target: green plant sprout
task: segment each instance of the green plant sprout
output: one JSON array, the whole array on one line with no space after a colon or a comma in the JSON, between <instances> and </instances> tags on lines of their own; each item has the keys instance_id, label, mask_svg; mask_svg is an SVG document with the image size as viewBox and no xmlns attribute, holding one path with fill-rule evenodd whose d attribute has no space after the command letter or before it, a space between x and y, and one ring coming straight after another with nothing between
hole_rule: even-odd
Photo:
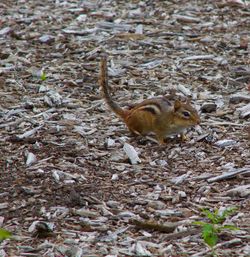
<instances>
[{"instance_id":1,"label":"green plant sprout","mask_svg":"<svg viewBox=\"0 0 250 257\"><path fill-rule=\"evenodd\" d=\"M11 237L12 235L10 232L4 229L0 228L0 242Z\"/></svg>"},{"instance_id":2,"label":"green plant sprout","mask_svg":"<svg viewBox=\"0 0 250 257\"><path fill-rule=\"evenodd\" d=\"M226 230L238 230L237 226L231 225L225 225L223 224L228 216L230 216L234 213L236 212L237 208L235 207L229 207L220 213L218 209L215 209L214 212L209 211L208 209L204 209L202 210L202 214L206 216L209 220L209 222L207 222L197 221L192 224L200 226L202 227L202 237L205 243L211 248L213 248L217 243L219 238L218 235L221 231Z\"/></svg>"},{"instance_id":3,"label":"green plant sprout","mask_svg":"<svg viewBox=\"0 0 250 257\"><path fill-rule=\"evenodd\" d=\"M41 73L40 78L43 82L44 81L47 79L46 73L42 70Z\"/></svg>"}]
</instances>

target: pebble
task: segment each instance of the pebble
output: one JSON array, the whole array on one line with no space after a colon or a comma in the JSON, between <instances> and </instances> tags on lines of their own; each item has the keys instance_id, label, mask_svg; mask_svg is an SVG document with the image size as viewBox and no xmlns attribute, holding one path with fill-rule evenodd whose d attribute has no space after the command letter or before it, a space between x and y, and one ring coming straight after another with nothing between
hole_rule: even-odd
<instances>
[{"instance_id":1,"label":"pebble","mask_svg":"<svg viewBox=\"0 0 250 257\"><path fill-rule=\"evenodd\" d=\"M163 160L159 160L158 159L157 164L160 164L158 165L165 167L163 166L168 166L168 165L167 161Z\"/></svg>"},{"instance_id":2,"label":"pebble","mask_svg":"<svg viewBox=\"0 0 250 257\"><path fill-rule=\"evenodd\" d=\"M106 203L108 207L113 208L119 208L121 206L120 202L115 201L111 200Z\"/></svg>"},{"instance_id":3,"label":"pebble","mask_svg":"<svg viewBox=\"0 0 250 257\"><path fill-rule=\"evenodd\" d=\"M204 103L201 108L201 111L204 113L208 113L215 112L217 108L217 105L214 103Z\"/></svg>"},{"instance_id":4,"label":"pebble","mask_svg":"<svg viewBox=\"0 0 250 257\"><path fill-rule=\"evenodd\" d=\"M138 154L133 146L127 143L125 143L123 147L123 149L128 157L131 163L131 164L135 165L133 164L137 164L141 162L140 157L139 159Z\"/></svg>"},{"instance_id":5,"label":"pebble","mask_svg":"<svg viewBox=\"0 0 250 257\"><path fill-rule=\"evenodd\" d=\"M113 174L111 178L111 181L115 181L119 180L119 175L117 174Z\"/></svg>"},{"instance_id":6,"label":"pebble","mask_svg":"<svg viewBox=\"0 0 250 257\"><path fill-rule=\"evenodd\" d=\"M55 37L51 35L44 35L40 37L39 36L39 41L42 43L51 43L55 41Z\"/></svg>"},{"instance_id":7,"label":"pebble","mask_svg":"<svg viewBox=\"0 0 250 257\"><path fill-rule=\"evenodd\" d=\"M148 204L148 206L154 208L152 209L161 210L166 208L166 204L160 201L150 201Z\"/></svg>"},{"instance_id":8,"label":"pebble","mask_svg":"<svg viewBox=\"0 0 250 257\"><path fill-rule=\"evenodd\" d=\"M87 15L86 14L82 14L80 15L75 19L79 22L85 22L87 19Z\"/></svg>"},{"instance_id":9,"label":"pebble","mask_svg":"<svg viewBox=\"0 0 250 257\"><path fill-rule=\"evenodd\" d=\"M181 198L185 198L187 196L185 192L183 191L178 191L178 194Z\"/></svg>"},{"instance_id":10,"label":"pebble","mask_svg":"<svg viewBox=\"0 0 250 257\"><path fill-rule=\"evenodd\" d=\"M33 153L29 152L27 154L26 164L27 166L31 166L33 164L37 162L37 158L36 157Z\"/></svg>"},{"instance_id":11,"label":"pebble","mask_svg":"<svg viewBox=\"0 0 250 257\"><path fill-rule=\"evenodd\" d=\"M229 139L222 139L224 140L220 140L214 143L216 146L223 148L228 146L232 146L236 144L237 142L235 140Z\"/></svg>"},{"instance_id":12,"label":"pebble","mask_svg":"<svg viewBox=\"0 0 250 257\"><path fill-rule=\"evenodd\" d=\"M115 140L111 139L112 138L108 138L107 137L106 142L108 148L114 146L115 144Z\"/></svg>"}]
</instances>

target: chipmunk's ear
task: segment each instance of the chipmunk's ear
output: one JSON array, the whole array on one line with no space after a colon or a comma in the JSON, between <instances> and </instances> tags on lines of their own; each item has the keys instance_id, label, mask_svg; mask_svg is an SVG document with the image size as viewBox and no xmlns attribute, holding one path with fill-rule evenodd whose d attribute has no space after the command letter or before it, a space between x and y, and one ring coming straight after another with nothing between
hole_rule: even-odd
<instances>
[{"instance_id":1,"label":"chipmunk's ear","mask_svg":"<svg viewBox=\"0 0 250 257\"><path fill-rule=\"evenodd\" d=\"M187 105L188 104L191 104L191 98L189 96L186 100Z\"/></svg>"},{"instance_id":2,"label":"chipmunk's ear","mask_svg":"<svg viewBox=\"0 0 250 257\"><path fill-rule=\"evenodd\" d=\"M176 112L179 108L180 110L181 105L181 101L179 100L175 100L174 105L174 109Z\"/></svg>"}]
</instances>

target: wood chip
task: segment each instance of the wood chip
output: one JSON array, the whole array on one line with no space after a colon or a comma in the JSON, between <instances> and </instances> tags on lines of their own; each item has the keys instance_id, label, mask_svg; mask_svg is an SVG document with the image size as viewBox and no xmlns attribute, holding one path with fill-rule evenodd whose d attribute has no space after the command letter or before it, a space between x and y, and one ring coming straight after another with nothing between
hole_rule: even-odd
<instances>
[{"instance_id":1,"label":"wood chip","mask_svg":"<svg viewBox=\"0 0 250 257\"><path fill-rule=\"evenodd\" d=\"M127 155L130 160L131 164L136 164L141 163L141 161L138 155L138 154L133 146L127 143L125 143L123 147L123 149Z\"/></svg>"},{"instance_id":2,"label":"wood chip","mask_svg":"<svg viewBox=\"0 0 250 257\"><path fill-rule=\"evenodd\" d=\"M210 183L211 183L227 179L232 178L240 174L249 174L250 172L250 168L242 168L240 169L228 172L218 176L211 178L210 177L207 181Z\"/></svg>"},{"instance_id":3,"label":"wood chip","mask_svg":"<svg viewBox=\"0 0 250 257\"><path fill-rule=\"evenodd\" d=\"M12 238L1 242L0 256L104 256L108 257L127 256L191 256L197 254L204 256L211 254L201 235L201 228L196 229L191 226L193 221L205 221L201 211L205 207L212 212L230 206L238 207L235 216L229 216L228 220L240 226L240 231L227 231L219 235L219 245L215 252L220 256L238 256L249 255L248 243L249 209L247 205L249 196L249 142L250 138L249 103L250 84L249 51L249 2L241 0L237 5L227 0L217 1L89 1L66 0L46 1L20 1L0 1L0 148L0 189L0 225L14 234ZM153 135L132 136L122 120L106 107L99 91L99 62L103 51L108 57L108 82L112 99L123 108L130 108L142 100L165 95L173 99L189 100L199 112L202 124L187 131L188 140L184 142L176 138L168 138L165 144L160 146ZM132 220L143 221L142 225L131 224ZM48 230L50 222L54 226L51 235Z\"/></svg>"}]
</instances>

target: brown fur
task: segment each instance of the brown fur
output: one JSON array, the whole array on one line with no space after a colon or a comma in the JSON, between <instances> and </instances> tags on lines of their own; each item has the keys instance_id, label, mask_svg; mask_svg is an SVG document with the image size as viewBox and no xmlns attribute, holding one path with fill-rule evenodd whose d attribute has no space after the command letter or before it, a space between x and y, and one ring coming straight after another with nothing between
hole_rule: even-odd
<instances>
[{"instance_id":1,"label":"brown fur","mask_svg":"<svg viewBox=\"0 0 250 257\"><path fill-rule=\"evenodd\" d=\"M100 79L99 77L100 88L102 95L110 109L120 117L121 117L131 132L138 134L145 135L151 132L155 133L159 142L163 143L166 136L177 134L181 134L183 130L199 123L200 119L198 114L196 110L188 103L184 103L178 100L175 100L173 105L166 97L159 97L145 100L129 109L123 109L116 103L111 99L108 89L107 59L107 57L103 56L101 60L100 67Z\"/></svg>"}]
</instances>

